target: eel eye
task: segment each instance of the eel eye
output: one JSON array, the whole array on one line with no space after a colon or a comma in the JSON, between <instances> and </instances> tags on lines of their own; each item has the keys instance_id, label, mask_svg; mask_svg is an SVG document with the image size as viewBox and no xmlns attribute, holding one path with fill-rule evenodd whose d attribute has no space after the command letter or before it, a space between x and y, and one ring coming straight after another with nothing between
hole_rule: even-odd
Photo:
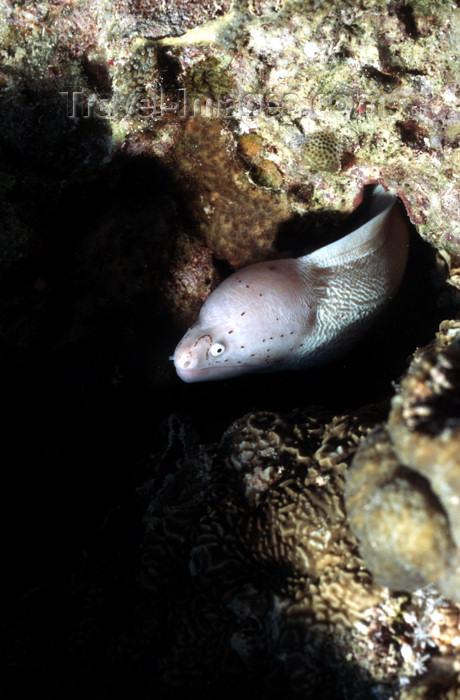
<instances>
[{"instance_id":1,"label":"eel eye","mask_svg":"<svg viewBox=\"0 0 460 700\"><path fill-rule=\"evenodd\" d=\"M223 354L225 350L225 346L222 343L216 342L211 345L211 346L209 351L212 356L216 357Z\"/></svg>"}]
</instances>

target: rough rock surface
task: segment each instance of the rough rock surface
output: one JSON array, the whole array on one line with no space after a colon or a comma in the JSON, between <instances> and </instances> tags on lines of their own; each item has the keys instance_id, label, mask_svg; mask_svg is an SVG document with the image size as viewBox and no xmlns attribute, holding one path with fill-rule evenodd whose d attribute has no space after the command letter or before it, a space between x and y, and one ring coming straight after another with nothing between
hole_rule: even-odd
<instances>
[{"instance_id":1,"label":"rough rock surface","mask_svg":"<svg viewBox=\"0 0 460 700\"><path fill-rule=\"evenodd\" d=\"M216 17L202 29L177 36L173 29L156 44L159 75L147 82L146 93L158 109L145 114L143 120L129 115L124 125L128 132L141 131L148 134L155 120L164 124L153 138L166 141L172 148L171 157L180 163L181 156L175 154L165 115L199 114L208 124L216 119L229 140L247 132L258 136L264 144L264 160L281 175L267 180L287 195L291 212L301 213L333 209L348 212L365 183L380 181L402 197L419 232L431 242L455 252L460 238L458 188L460 123L457 45L460 39L460 9L449 2L438 3L434 14L423 0L412 4L373 2L360 6L355 3L305 2L252 3L235 1L230 8L212 3L200 3L204 17ZM151 33L145 25L146 14L141 3L115 6L113 15L133 28L121 41L108 40L106 48L116 68L141 40L150 41ZM323 139L333 139L329 160L319 153L317 145ZM221 149L221 165L225 172L232 148ZM220 207L203 202L203 210L210 219ZM309 186L307 201L296 195L300 184ZM153 86L157 77L156 88L164 90L164 108L160 105ZM273 231L283 220L283 211L273 218ZM248 216L248 237L256 217ZM258 188L268 182L255 175ZM188 23L197 13L184 13ZM218 255L226 255L221 243Z\"/></svg>"},{"instance_id":2,"label":"rough rock surface","mask_svg":"<svg viewBox=\"0 0 460 700\"><path fill-rule=\"evenodd\" d=\"M365 184L379 181L401 196L418 231L436 247L447 251L450 267L457 268L460 210L458 191L460 124L457 44L460 36L460 9L446 0L431 11L429 3L385 3L379 0L364 4L282 0L275 3L248 0L163 3L159 0L40 3L29 8L20 3L4 3L0 51L4 63L0 87L4 92L1 131L9 143L7 155L59 166L57 176L72 181L94 175L114 154L157 159L172 173L186 197L188 222L213 255L237 267L288 252L282 235L288 228L309 247L318 227L334 232L343 215L351 211ZM39 235L17 211L13 196L6 196L2 259L6 266L35 250L32 240ZM190 308L201 298L185 287L179 273L176 292ZM197 273L209 277L199 259ZM254 138L250 148L240 140L247 136ZM5 172L6 184L15 173Z\"/></svg>"},{"instance_id":3,"label":"rough rock surface","mask_svg":"<svg viewBox=\"0 0 460 700\"><path fill-rule=\"evenodd\" d=\"M387 425L376 429L357 452L347 483L347 508L353 530L360 540L361 552L378 581L394 589L411 590L432 582L449 598L460 601L460 532L459 509L460 479L460 322L447 321L442 324L436 339L426 348L417 351L394 399Z\"/></svg>"}]
</instances>

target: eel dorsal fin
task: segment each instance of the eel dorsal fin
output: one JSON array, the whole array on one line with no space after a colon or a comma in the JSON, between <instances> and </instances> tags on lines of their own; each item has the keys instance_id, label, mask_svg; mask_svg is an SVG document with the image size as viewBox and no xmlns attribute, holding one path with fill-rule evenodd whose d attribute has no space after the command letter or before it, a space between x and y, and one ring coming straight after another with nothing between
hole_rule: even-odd
<instances>
[{"instance_id":1,"label":"eel dorsal fin","mask_svg":"<svg viewBox=\"0 0 460 700\"><path fill-rule=\"evenodd\" d=\"M384 244L389 234L389 228L395 226L395 217L391 215L397 198L387 193L382 186L378 185L373 191L368 220L360 227L337 241L323 247L303 258L306 261L318 267L328 268L350 263L374 253Z\"/></svg>"}]
</instances>

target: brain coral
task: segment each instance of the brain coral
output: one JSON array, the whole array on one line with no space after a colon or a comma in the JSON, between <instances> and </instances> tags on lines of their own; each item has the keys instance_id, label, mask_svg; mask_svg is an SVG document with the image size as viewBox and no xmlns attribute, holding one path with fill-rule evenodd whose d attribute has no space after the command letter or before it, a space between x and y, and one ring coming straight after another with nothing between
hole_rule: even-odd
<instances>
[{"instance_id":1,"label":"brain coral","mask_svg":"<svg viewBox=\"0 0 460 700\"><path fill-rule=\"evenodd\" d=\"M398 672L413 675L418 668L405 663L401 650L403 629L406 641L412 638L415 622L406 623L399 599L386 600L386 591L373 582L358 553L356 541L348 526L343 497L345 471L360 442L382 415L382 408L370 407L357 413L334 417L318 407L284 417L267 411L248 414L229 427L218 445L201 446L178 417L170 417L167 451L156 462L153 479L146 488L151 495L146 519L147 531L143 554L143 579L152 596L152 628L155 632L165 688L206 685L220 692L223 684L233 688L249 676L265 698L278 697L281 688L287 697L297 697L364 698L383 681L389 685L381 697L388 697ZM427 652L423 640L413 645L414 660Z\"/></svg>"}]
</instances>

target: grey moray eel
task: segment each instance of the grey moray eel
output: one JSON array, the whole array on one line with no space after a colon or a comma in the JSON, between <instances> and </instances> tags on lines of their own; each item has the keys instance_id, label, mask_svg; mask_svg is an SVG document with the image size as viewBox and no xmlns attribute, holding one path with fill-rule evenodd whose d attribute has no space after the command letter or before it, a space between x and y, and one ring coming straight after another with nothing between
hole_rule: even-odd
<instances>
[{"instance_id":1,"label":"grey moray eel","mask_svg":"<svg viewBox=\"0 0 460 700\"><path fill-rule=\"evenodd\" d=\"M258 263L239 270L223 281L210 295L202 307L197 319L178 344L172 357L178 376L186 382L223 379L253 372L303 369L322 364L346 351L361 335L397 291L405 271L409 245L409 234L405 217L396 205L397 199L378 185L372 192L368 221L344 237L306 256Z\"/></svg>"}]
</instances>

